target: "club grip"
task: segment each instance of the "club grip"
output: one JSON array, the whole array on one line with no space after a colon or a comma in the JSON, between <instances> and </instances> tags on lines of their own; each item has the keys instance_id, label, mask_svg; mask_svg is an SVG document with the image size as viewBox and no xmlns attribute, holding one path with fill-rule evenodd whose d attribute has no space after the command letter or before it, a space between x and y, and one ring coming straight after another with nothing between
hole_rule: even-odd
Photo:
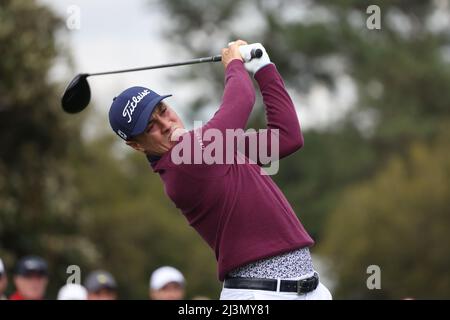
<instances>
[{"instance_id":1,"label":"club grip","mask_svg":"<svg viewBox=\"0 0 450 320\"><path fill-rule=\"evenodd\" d=\"M258 58L258 59L262 57L263 55L263 51L261 49L257 48L258 49L252 49L250 55L251 55L251 59L249 60L255 59L253 58Z\"/></svg>"},{"instance_id":2,"label":"club grip","mask_svg":"<svg viewBox=\"0 0 450 320\"><path fill-rule=\"evenodd\" d=\"M250 53L250 59L249 61L255 58L260 58L263 56L263 52L261 49L257 48L258 49L252 49ZM220 55L216 55L211 57L205 58L203 59L207 59L210 61L215 62L219 62L222 60L222 56Z\"/></svg>"}]
</instances>

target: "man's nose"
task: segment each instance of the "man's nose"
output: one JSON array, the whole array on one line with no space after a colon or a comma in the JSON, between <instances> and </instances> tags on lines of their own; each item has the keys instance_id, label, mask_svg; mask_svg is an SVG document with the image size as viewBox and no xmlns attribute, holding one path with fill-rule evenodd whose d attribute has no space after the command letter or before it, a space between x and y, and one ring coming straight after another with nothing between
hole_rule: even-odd
<instances>
[{"instance_id":1,"label":"man's nose","mask_svg":"<svg viewBox=\"0 0 450 320\"><path fill-rule=\"evenodd\" d=\"M171 129L171 121L163 117L158 116L157 119L158 122L162 132L165 133Z\"/></svg>"}]
</instances>

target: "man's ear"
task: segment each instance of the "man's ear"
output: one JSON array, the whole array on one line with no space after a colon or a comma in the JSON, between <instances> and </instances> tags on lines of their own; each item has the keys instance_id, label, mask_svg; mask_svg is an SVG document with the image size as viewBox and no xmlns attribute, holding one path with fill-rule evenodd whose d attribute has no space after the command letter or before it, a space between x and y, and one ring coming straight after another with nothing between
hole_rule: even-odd
<instances>
[{"instance_id":1,"label":"man's ear","mask_svg":"<svg viewBox=\"0 0 450 320\"><path fill-rule=\"evenodd\" d=\"M126 144L136 150L140 152L144 152L145 154L145 150L144 149L138 142L134 141L126 141Z\"/></svg>"}]
</instances>

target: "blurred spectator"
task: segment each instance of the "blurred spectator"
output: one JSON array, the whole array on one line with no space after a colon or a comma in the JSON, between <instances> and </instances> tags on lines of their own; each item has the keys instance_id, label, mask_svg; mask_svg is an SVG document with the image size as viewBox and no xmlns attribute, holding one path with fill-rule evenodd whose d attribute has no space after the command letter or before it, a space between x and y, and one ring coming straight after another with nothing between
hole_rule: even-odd
<instances>
[{"instance_id":1,"label":"blurred spectator","mask_svg":"<svg viewBox=\"0 0 450 320\"><path fill-rule=\"evenodd\" d=\"M41 300L44 298L48 282L48 267L46 261L40 257L36 256L26 256L19 261L14 272L14 283L16 288L16 292L10 296L10 300Z\"/></svg>"},{"instance_id":2,"label":"blurred spectator","mask_svg":"<svg viewBox=\"0 0 450 320\"><path fill-rule=\"evenodd\" d=\"M78 284L67 284L60 288L60 289L57 296L57 300L87 300L87 291L82 285Z\"/></svg>"},{"instance_id":3,"label":"blurred spectator","mask_svg":"<svg viewBox=\"0 0 450 320\"><path fill-rule=\"evenodd\" d=\"M98 270L90 273L85 282L85 286L88 292L87 299L90 300L117 300L117 285L115 280L109 272Z\"/></svg>"},{"instance_id":4,"label":"blurred spectator","mask_svg":"<svg viewBox=\"0 0 450 320\"><path fill-rule=\"evenodd\" d=\"M168 266L164 266L157 269L152 273L150 280L150 288L149 293L150 299L155 300L179 300L184 299L185 293L185 281L184 277L180 271L172 267Z\"/></svg>"},{"instance_id":5,"label":"blurred spectator","mask_svg":"<svg viewBox=\"0 0 450 320\"><path fill-rule=\"evenodd\" d=\"M6 296L4 294L5 291L7 286L7 278L6 271L4 267L2 259L0 257L0 300L6 300Z\"/></svg>"}]
</instances>

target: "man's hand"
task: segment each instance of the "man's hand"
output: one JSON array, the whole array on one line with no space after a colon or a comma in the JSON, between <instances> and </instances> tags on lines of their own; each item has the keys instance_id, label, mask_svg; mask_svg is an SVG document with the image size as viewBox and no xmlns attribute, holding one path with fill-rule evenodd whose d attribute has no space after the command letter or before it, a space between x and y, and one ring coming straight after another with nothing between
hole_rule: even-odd
<instances>
[{"instance_id":1,"label":"man's hand","mask_svg":"<svg viewBox=\"0 0 450 320\"><path fill-rule=\"evenodd\" d=\"M271 61L265 49L260 42L248 45L243 45L239 47L240 52L242 57L245 62L245 66L248 71L255 75L258 70L267 65L271 63ZM263 55L259 58L251 59L251 50L262 49Z\"/></svg>"},{"instance_id":2,"label":"man's hand","mask_svg":"<svg viewBox=\"0 0 450 320\"><path fill-rule=\"evenodd\" d=\"M228 48L224 48L221 50L222 60L225 69L226 69L228 65L232 60L237 59L243 61L240 50L239 51L239 46L246 45L248 43L242 40L237 40L229 43Z\"/></svg>"}]
</instances>

